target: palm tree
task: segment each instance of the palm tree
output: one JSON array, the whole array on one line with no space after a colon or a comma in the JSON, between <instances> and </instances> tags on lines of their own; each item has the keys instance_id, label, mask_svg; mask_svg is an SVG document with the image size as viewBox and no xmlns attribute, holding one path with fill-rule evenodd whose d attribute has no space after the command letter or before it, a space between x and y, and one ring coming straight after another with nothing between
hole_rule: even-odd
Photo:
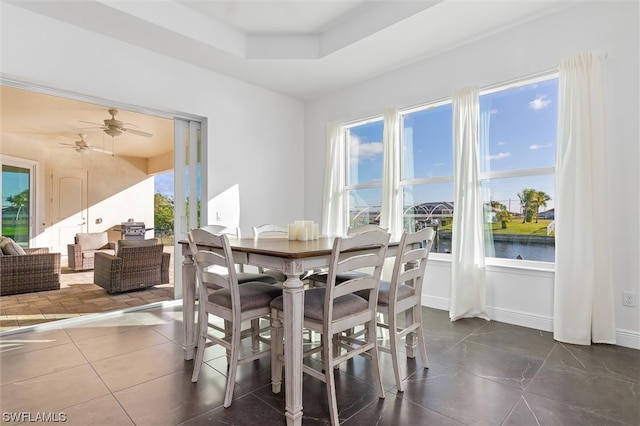
<instances>
[{"instance_id":1,"label":"palm tree","mask_svg":"<svg viewBox=\"0 0 640 426\"><path fill-rule=\"evenodd\" d=\"M16 216L15 220L17 221L22 209L29 206L29 190L25 188L25 190L18 194L11 196L6 197L6 200L17 209Z\"/></svg>"},{"instance_id":2,"label":"palm tree","mask_svg":"<svg viewBox=\"0 0 640 426\"><path fill-rule=\"evenodd\" d=\"M521 204L523 213L523 219L522 223L531 222L533 214L533 209L535 201L535 194L537 191L533 189L524 189L521 193L517 194Z\"/></svg>"},{"instance_id":3,"label":"palm tree","mask_svg":"<svg viewBox=\"0 0 640 426\"><path fill-rule=\"evenodd\" d=\"M546 207L547 203L547 201L551 200L551 197L543 191L535 191L535 193L533 199L535 207L536 213L535 217L536 215L535 223L538 223L538 215L540 207Z\"/></svg>"}]
</instances>

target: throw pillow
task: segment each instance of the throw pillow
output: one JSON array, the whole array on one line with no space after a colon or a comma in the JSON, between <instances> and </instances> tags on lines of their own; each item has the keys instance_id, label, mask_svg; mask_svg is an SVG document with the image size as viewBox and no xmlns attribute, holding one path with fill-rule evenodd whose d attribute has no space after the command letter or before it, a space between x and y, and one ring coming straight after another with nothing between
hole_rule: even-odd
<instances>
[{"instance_id":1,"label":"throw pillow","mask_svg":"<svg viewBox=\"0 0 640 426\"><path fill-rule=\"evenodd\" d=\"M82 251L91 250L97 250L108 247L108 236L107 232L99 232L97 233L80 233L76 234L76 238L77 242L81 247Z\"/></svg>"},{"instance_id":2,"label":"throw pillow","mask_svg":"<svg viewBox=\"0 0 640 426\"><path fill-rule=\"evenodd\" d=\"M26 254L23 248L10 238L5 237L0 243L0 248L4 255L24 255Z\"/></svg>"}]
</instances>

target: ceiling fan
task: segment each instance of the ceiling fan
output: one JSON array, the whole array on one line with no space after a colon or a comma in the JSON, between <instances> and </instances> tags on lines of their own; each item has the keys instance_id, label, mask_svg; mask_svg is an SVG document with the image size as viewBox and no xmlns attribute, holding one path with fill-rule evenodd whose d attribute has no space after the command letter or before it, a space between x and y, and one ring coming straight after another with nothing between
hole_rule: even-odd
<instances>
[{"instance_id":1,"label":"ceiling fan","mask_svg":"<svg viewBox=\"0 0 640 426\"><path fill-rule=\"evenodd\" d=\"M84 154L91 152L89 151L94 151L103 153L108 154L113 154L113 152L111 151L89 145L85 140L86 136L85 134L78 134L81 140L78 140L73 143L60 143L60 145L64 145L70 148L74 148L77 153Z\"/></svg>"},{"instance_id":2,"label":"ceiling fan","mask_svg":"<svg viewBox=\"0 0 640 426\"><path fill-rule=\"evenodd\" d=\"M113 108L108 110L108 112L111 116L111 118L103 120L104 124L102 124L86 121L79 120L84 123L93 124L97 126L104 131L104 133L108 135L113 137L117 137L121 135L125 132L145 137L150 137L154 136L150 133L128 127L129 126L133 126L138 127L134 124L130 123L125 123L115 118L119 111Z\"/></svg>"}]
</instances>

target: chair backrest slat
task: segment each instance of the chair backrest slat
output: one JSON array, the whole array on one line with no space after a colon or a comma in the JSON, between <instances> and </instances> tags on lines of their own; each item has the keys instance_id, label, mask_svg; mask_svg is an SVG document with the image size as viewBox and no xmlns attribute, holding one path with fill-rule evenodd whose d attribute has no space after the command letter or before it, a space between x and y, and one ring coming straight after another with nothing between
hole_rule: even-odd
<instances>
[{"instance_id":1,"label":"chair backrest slat","mask_svg":"<svg viewBox=\"0 0 640 426\"><path fill-rule=\"evenodd\" d=\"M377 301L377 292L386 250L389 242L390 234L380 227L374 227L346 238L335 238L327 278L327 284L325 296L325 318L332 318L333 308L333 301L337 298L358 291L369 289L371 293L369 302L374 314ZM365 276L360 275L336 285L336 275L352 272L362 272L363 268L367 271Z\"/></svg>"},{"instance_id":2,"label":"chair backrest slat","mask_svg":"<svg viewBox=\"0 0 640 426\"><path fill-rule=\"evenodd\" d=\"M391 281L390 295L390 301L394 301L397 296L397 285L404 284L414 287L416 295L420 295L424 279L428 257L432 246L435 232L432 228L425 228L414 233L404 233L400 242L393 269Z\"/></svg>"},{"instance_id":3,"label":"chair backrest slat","mask_svg":"<svg viewBox=\"0 0 640 426\"><path fill-rule=\"evenodd\" d=\"M288 237L288 228L283 227L278 225L270 224L266 224L256 227L252 227L253 234L254 238L269 238Z\"/></svg>"},{"instance_id":4,"label":"chair backrest slat","mask_svg":"<svg viewBox=\"0 0 640 426\"><path fill-rule=\"evenodd\" d=\"M231 290L232 307L239 306L239 296L237 276L229 243L228 238L226 234L214 234L210 232L211 227L197 228L190 231L188 237L196 268L196 274L199 285L201 297L206 297L207 293L207 287L216 288L224 288Z\"/></svg>"}]
</instances>

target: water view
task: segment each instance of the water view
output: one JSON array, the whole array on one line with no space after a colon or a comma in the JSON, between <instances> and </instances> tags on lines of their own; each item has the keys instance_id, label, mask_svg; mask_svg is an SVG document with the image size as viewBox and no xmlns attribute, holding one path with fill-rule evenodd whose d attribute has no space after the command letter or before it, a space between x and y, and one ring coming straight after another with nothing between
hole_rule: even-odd
<instances>
[{"instance_id":1,"label":"water view","mask_svg":"<svg viewBox=\"0 0 640 426\"><path fill-rule=\"evenodd\" d=\"M494 247L495 255L490 257L513 259L522 259L526 260L550 262L555 262L555 243L526 243L510 241L494 241ZM451 240L442 238L439 242L439 246L434 245L432 252L451 253Z\"/></svg>"}]
</instances>

